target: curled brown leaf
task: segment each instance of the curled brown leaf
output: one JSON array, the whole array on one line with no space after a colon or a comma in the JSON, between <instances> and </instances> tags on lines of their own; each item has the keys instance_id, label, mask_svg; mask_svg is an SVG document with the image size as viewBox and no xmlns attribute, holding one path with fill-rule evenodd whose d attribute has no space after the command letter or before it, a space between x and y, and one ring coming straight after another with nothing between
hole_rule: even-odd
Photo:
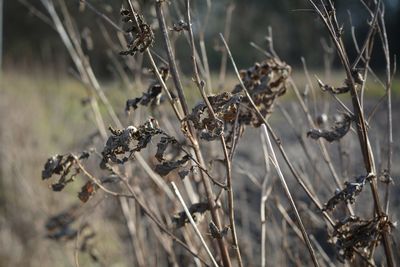
<instances>
[{"instance_id":1,"label":"curled brown leaf","mask_svg":"<svg viewBox=\"0 0 400 267\"><path fill-rule=\"evenodd\" d=\"M154 40L154 34L152 29L150 25L144 22L143 16L137 13L132 13L131 11L124 9L121 10L122 21L126 24L128 28L126 32L131 34L135 37L128 42L128 49L119 53L122 55L129 55L133 56L138 52L143 53L147 48L153 44ZM136 20L139 23L136 26Z\"/></svg>"},{"instance_id":2,"label":"curled brown leaf","mask_svg":"<svg viewBox=\"0 0 400 267\"><path fill-rule=\"evenodd\" d=\"M334 126L331 130L311 129L311 130L307 132L307 137L309 137L313 139L316 139L323 138L329 142L331 142L339 140L346 135L350 128L353 118L350 114L345 113L340 121L336 121Z\"/></svg>"},{"instance_id":3,"label":"curled brown leaf","mask_svg":"<svg viewBox=\"0 0 400 267\"><path fill-rule=\"evenodd\" d=\"M197 213L199 215L204 214L208 209L209 211L209 204L206 202L200 202L194 204L189 207L189 211L195 221L199 220L197 215L196 217ZM179 228L185 226L185 224L189 223L189 220L185 212L183 211L182 211L172 218L173 223L174 223L176 228Z\"/></svg>"}]
</instances>

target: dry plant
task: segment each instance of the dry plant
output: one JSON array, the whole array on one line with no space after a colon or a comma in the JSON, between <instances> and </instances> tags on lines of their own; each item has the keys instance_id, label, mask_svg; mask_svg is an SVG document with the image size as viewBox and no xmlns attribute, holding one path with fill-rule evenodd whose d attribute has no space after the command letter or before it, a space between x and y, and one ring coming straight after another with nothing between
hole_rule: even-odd
<instances>
[{"instance_id":1,"label":"dry plant","mask_svg":"<svg viewBox=\"0 0 400 267\"><path fill-rule=\"evenodd\" d=\"M307 1L324 25L345 72L342 85L335 86L316 78L322 93L328 94L341 110L330 127L327 114L315 114L321 93L316 92L303 59L312 95L311 100L299 90L291 76L291 68L277 54L273 46L272 30L268 32L265 49L252 43L266 57L261 62L239 71L226 41L221 34L223 49L219 84L222 89L213 93L204 38L205 26L195 31L190 0L172 2L158 0L153 2L158 28L154 27L138 4L128 0L121 12L121 22L114 22L88 1L79 0L80 5L92 11L116 32L111 34L106 26L102 26L103 35L111 47L109 57L128 87L142 86L143 56L155 79L142 94L127 97L126 106L114 109L93 72L89 58L82 48L80 32L63 1L41 0L50 18L43 15L59 34L75 64L75 75L85 86L94 121L101 140L82 148L83 152L51 156L44 165L42 180L56 180L49 185L53 191L62 191L79 178L84 180L78 196L83 206L99 195L117 197L126 226L134 259L133 266L154 266L158 263L170 266L233 266L278 265L273 255L281 248L282 264L308 266L334 266L340 262L356 266L396 265L393 249L392 234L395 225L390 214L390 196L393 144L391 104L391 87L395 64L391 62L384 20L384 5L382 1L361 1L368 14L369 32L360 46L352 29L358 56L351 61L343 39L344 27L337 17L333 1ZM365 113L364 94L369 73L375 74L369 64L376 39L383 48L387 67L384 85L387 108L387 129L380 134L387 134L386 168L377 170L369 134L372 124ZM49 219L46 225L47 236L58 241L75 240L75 263L79 267L79 252L88 253L94 261L104 264L101 253L95 248L95 232L88 222L73 228L72 223L84 215L81 206L76 205ZM252 140L264 153L266 170L261 180L250 170L244 172L251 180L243 180L234 167L243 160L237 152L246 129L264 126L260 141ZM351 152L353 157L362 159L365 168L355 178L339 174L333 150L337 145L343 148L342 141L346 139L359 139L359 152ZM277 135L269 120L277 104L296 136L306 159L305 168L299 165L296 158L284 148L285 139ZM191 62L192 72L186 79L178 65L175 38L186 39L190 58L179 59ZM278 99L292 89L298 101L296 107L304 113L290 115ZM260 209L238 202L250 182L256 186L251 197L259 197ZM234 67L238 82L232 89L224 86L227 58ZM231 5L227 10L225 34L227 40L233 9ZM196 104L189 103L187 95L193 95L195 87L202 99ZM357 205L358 195L367 195L367 184L371 194L368 202ZM155 52L153 46L157 35L161 36L162 50ZM276 177L281 182L285 197L274 190ZM351 108L339 98L338 93L351 99ZM322 181L326 188L316 188L315 181ZM379 176L385 189L382 195L379 189ZM297 126L296 116L301 118L302 127ZM151 112L144 115L143 107L148 107ZM182 17L173 17L172 8ZM305 251L309 252L307 257L298 257ZM135 85L128 73L134 73ZM254 234L249 224L257 226ZM211 9L211 1L207 1L207 10ZM367 206L374 206L373 212L369 212ZM256 253L247 248L249 242ZM156 243L159 251L152 249Z\"/></svg>"}]
</instances>

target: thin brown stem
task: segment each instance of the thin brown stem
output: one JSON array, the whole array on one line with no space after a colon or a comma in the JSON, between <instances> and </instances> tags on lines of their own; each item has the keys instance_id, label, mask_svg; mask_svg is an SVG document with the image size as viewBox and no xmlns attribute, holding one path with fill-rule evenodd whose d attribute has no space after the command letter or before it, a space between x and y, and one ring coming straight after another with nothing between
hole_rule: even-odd
<instances>
[{"instance_id":1,"label":"thin brown stem","mask_svg":"<svg viewBox=\"0 0 400 267\"><path fill-rule=\"evenodd\" d=\"M171 72L173 75L178 73L173 54L172 53L172 49L164 19L162 8L162 1L156 2L156 9L160 27L163 34L164 45L167 51ZM209 179L206 179L204 171L201 171L200 173L206 193L207 198L210 206L210 210L213 220L217 227L221 229L221 221L219 215L217 211L217 206L214 199L215 199ZM192 144L196 157L198 161L201 166L205 166L203 157L199 147L198 140L197 141L195 130L192 125L188 122L189 134L189 138ZM182 106L185 115L186 117L189 113L185 97L183 92L183 88L180 84L179 75L174 78L175 84ZM221 256L224 266L231 266L229 254L224 239L218 239L218 245L220 250ZM190 25L190 12L188 12L187 17ZM196 59L192 56L193 60Z\"/></svg>"},{"instance_id":2,"label":"thin brown stem","mask_svg":"<svg viewBox=\"0 0 400 267\"><path fill-rule=\"evenodd\" d=\"M82 172L87 177L94 183L102 190L106 193L113 196L117 197L121 197L130 198L134 199L143 211L160 229L162 231L167 234L169 237L180 245L191 254L200 260L204 264L208 266L205 260L200 257L197 253L193 251L182 241L171 232L167 227L163 225L150 209L142 202L125 177L120 176L121 180L129 190L130 194L126 194L112 191L106 188L96 177L89 173L86 169L76 157L75 161L77 165Z\"/></svg>"},{"instance_id":3,"label":"thin brown stem","mask_svg":"<svg viewBox=\"0 0 400 267\"><path fill-rule=\"evenodd\" d=\"M228 152L224 135L223 134L220 136L220 140L224 154L227 178L228 209L229 211L230 228L231 230L233 242L233 247L235 250L239 266L243 266L237 237L236 228L234 217L234 209L232 181L232 172L231 163ZM192 28L191 23L190 4L190 0L186 0L186 4L187 20L189 31L189 38L192 51L192 62L194 74L194 79L197 86L204 100L213 119L215 120L217 119L214 112L212 107L205 93L204 86L204 82L201 81L198 70L196 62L194 37Z\"/></svg>"},{"instance_id":4,"label":"thin brown stem","mask_svg":"<svg viewBox=\"0 0 400 267\"><path fill-rule=\"evenodd\" d=\"M299 225L301 225L303 237L307 243L307 247L310 253L310 255L315 266L319 266L315 253L312 247L307 234L305 230L299 214L298 214L296 206L284 179L282 179L283 176L278 167L276 157L275 156L275 160L276 166L278 173L281 177L282 184L293 209L295 211L296 215ZM263 121L266 126L272 135L272 130L268 123L255 104L252 98L244 84L241 78L230 50L222 34L220 34L221 39L228 53L228 55L234 68L237 77L243 90L245 93L252 107L257 114L259 118ZM280 144L280 142L273 134L273 139L278 146L282 154L282 155L286 155L285 154ZM290 168L291 164L286 157L286 162ZM294 168L292 166L291 170L294 172ZM270 150L272 150L272 145L268 145L271 146ZM267 135L268 139L270 137Z\"/></svg>"},{"instance_id":5,"label":"thin brown stem","mask_svg":"<svg viewBox=\"0 0 400 267\"><path fill-rule=\"evenodd\" d=\"M366 171L370 177L372 177L370 184L372 194L374 202L375 211L378 216L384 218L386 215L381 205L377 186L377 182L375 164L367 131L366 123L363 111L358 94L356 84L353 75L353 70L346 52L341 35L339 30L332 25L336 21L336 14L335 9L331 1L329 1L330 14L326 11L325 4L323 11L318 7L313 0L308 0L315 10L326 27L336 48L338 55L345 70L348 85L350 89L350 93L353 107L357 126L357 134L362 153ZM389 235L387 231L383 231L383 242L388 266L390 267L394 266L393 253L391 248ZM380 10L381 0L376 3L375 17Z\"/></svg>"}]
</instances>

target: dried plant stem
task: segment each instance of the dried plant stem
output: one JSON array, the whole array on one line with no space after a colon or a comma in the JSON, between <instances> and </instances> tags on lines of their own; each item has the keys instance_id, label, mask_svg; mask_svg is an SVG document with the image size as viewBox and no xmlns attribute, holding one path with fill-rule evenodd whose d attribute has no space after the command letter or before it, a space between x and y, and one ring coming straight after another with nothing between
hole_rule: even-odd
<instances>
[{"instance_id":1,"label":"dried plant stem","mask_svg":"<svg viewBox=\"0 0 400 267\"><path fill-rule=\"evenodd\" d=\"M136 233L136 229L135 225L134 220L132 217L132 214L129 208L128 202L126 198L118 198L122 213L126 221L126 225L129 233L129 237L131 242L132 249L137 261L138 266L142 267L146 266L145 259L143 252L142 247L138 241Z\"/></svg>"},{"instance_id":2,"label":"dried plant stem","mask_svg":"<svg viewBox=\"0 0 400 267\"><path fill-rule=\"evenodd\" d=\"M223 133L220 137L220 140L224 154L227 179L228 208L229 217L230 223L230 227L232 235L233 243L233 247L235 251L238 262L239 267L243 266L236 230L234 215L234 202L232 182L232 171L231 162L227 148L226 141ZM196 62L195 51L195 46L192 27L191 25L190 4L190 0L186 0L187 16L187 20L189 28L189 35L190 43L192 51L192 63L194 71L194 79L197 86L207 106L209 112L214 120L217 119L212 107L205 93L204 86L204 82L201 81L198 71Z\"/></svg>"},{"instance_id":3,"label":"dried plant stem","mask_svg":"<svg viewBox=\"0 0 400 267\"><path fill-rule=\"evenodd\" d=\"M316 142L318 142L323 158L329 169L334 179L336 185L341 191L343 187L338 175L334 166L330 155L323 140L320 139ZM302 108L309 123L312 128L315 128L315 124L312 118L308 108L303 100L297 87L292 78L289 78L289 82L293 89L295 93L296 97L300 104L301 108ZM348 210L351 215L355 215L354 214L353 208L349 205L351 204L347 204L346 206Z\"/></svg>"},{"instance_id":4,"label":"dried plant stem","mask_svg":"<svg viewBox=\"0 0 400 267\"><path fill-rule=\"evenodd\" d=\"M359 141L364 161L366 171L372 178L370 183L376 214L382 218L387 218L381 205L377 186L377 182L375 164L367 131L366 122L364 118L364 114L361 106L352 71L353 70L348 57L342 40L341 35L336 18L336 13L332 1L327 2L331 12L328 12L325 6L322 10L319 8L313 0L308 0L326 27L336 48L337 53L345 70L354 111L357 127L356 126ZM393 254L389 236L387 231L383 231L382 235L387 264L390 267L394 266ZM380 0L376 3L376 9L375 13L379 13L381 2Z\"/></svg>"},{"instance_id":5,"label":"dried plant stem","mask_svg":"<svg viewBox=\"0 0 400 267\"><path fill-rule=\"evenodd\" d=\"M304 57L301 57L301 61L302 61L303 68L307 81L308 84L311 91L312 101L313 107L313 111L315 117L318 114L316 96L316 91L312 82L309 74L307 65L306 61Z\"/></svg>"},{"instance_id":6,"label":"dried plant stem","mask_svg":"<svg viewBox=\"0 0 400 267\"><path fill-rule=\"evenodd\" d=\"M209 65L206 47L205 42L205 33L208 23L210 17L211 7L211 0L206 0L207 6L207 10L202 27L200 27L199 35L199 39L200 51L202 57L202 61L204 68L206 80L208 82L206 82L208 94L212 94L212 83Z\"/></svg>"},{"instance_id":7,"label":"dried plant stem","mask_svg":"<svg viewBox=\"0 0 400 267\"><path fill-rule=\"evenodd\" d=\"M267 121L260 112L255 104L243 82L240 77L240 75L235 62L233 58L229 48L222 34L219 34L228 52L228 55L234 68L236 76L252 107L258 116L260 120L262 120L271 134L273 139L275 143L278 147L283 157L285 162L289 168L296 180L300 185L319 210L322 211L323 209L320 203L307 187L289 159L279 139L274 132L272 128ZM325 212L323 212L324 217L328 220L331 225L335 225L333 219Z\"/></svg>"},{"instance_id":8,"label":"dried plant stem","mask_svg":"<svg viewBox=\"0 0 400 267\"><path fill-rule=\"evenodd\" d=\"M328 152L325 145L322 140L319 139L318 141L324 160L328 166L329 169L334 179L335 183L338 188L342 189L342 185L340 180L334 167L332 161ZM310 126L315 129L315 125L308 108L304 102L296 85L294 81L290 78L289 79L289 83L294 91L297 99L299 102L300 106L305 114Z\"/></svg>"},{"instance_id":9,"label":"dried plant stem","mask_svg":"<svg viewBox=\"0 0 400 267\"><path fill-rule=\"evenodd\" d=\"M181 83L173 54L171 45L164 19L162 8L162 1L156 3L156 10L159 23L163 36L164 45L167 52L171 73L174 78L175 87L176 87L185 116L189 114L188 108ZM200 174L204 185L208 201L210 206L210 210L213 220L217 227L221 229L221 223L216 207L215 199L210 182L205 176L206 173L203 170L205 165L194 130L191 124L188 123L189 133L189 138L193 146L194 151L198 162L200 166L202 166ZM229 255L224 240L218 238L218 243L224 265L225 267L231 266Z\"/></svg>"},{"instance_id":10,"label":"dried plant stem","mask_svg":"<svg viewBox=\"0 0 400 267\"><path fill-rule=\"evenodd\" d=\"M314 171L319 179L323 176L315 163L315 159L311 156L311 152L309 150L309 146L306 144L304 139L301 134L298 130L298 128L294 123L294 122L286 109L279 103L276 104L276 105L283 115L284 117L291 127L298 141L301 145L305 154L311 165ZM323 183L325 184L326 188L330 188L330 183L324 179L322 179ZM315 190L311 186L310 190L315 194Z\"/></svg>"},{"instance_id":11,"label":"dried plant stem","mask_svg":"<svg viewBox=\"0 0 400 267\"><path fill-rule=\"evenodd\" d=\"M240 77L238 70L234 61L230 50L222 34L220 34L220 36L227 50L229 58L230 58L233 66L235 70L236 75L249 101L254 109L257 113L259 117L264 123L268 128L268 130L272 130L269 126L269 125L265 119L258 110L247 89L244 85L243 82ZM319 266L313 249L306 233L304 227L302 227L304 239L306 240L308 250L309 250L312 260L315 266ZM285 192L288 193L288 197L294 210L297 211L296 207L285 182ZM274 140L278 145L280 149L282 154L285 155L285 154L281 146L279 141L274 136ZM289 167L292 166L286 157L285 160ZM297 213L299 221L299 225L300 223L302 225L300 216ZM294 174L295 172L293 166L291 169ZM297 176L298 179L298 175L294 175ZM284 180L283 176L280 178L283 178ZM269 141L269 136L268 139ZM276 162L277 164L277 159Z\"/></svg>"},{"instance_id":12,"label":"dried plant stem","mask_svg":"<svg viewBox=\"0 0 400 267\"><path fill-rule=\"evenodd\" d=\"M323 156L323 158L327 165L333 177L337 187L341 189L342 185L338 175L333 165L332 161L324 143L322 140L318 140L319 145ZM289 83L294 90L296 97L300 104L301 108L302 108L311 127L315 128L314 122L310 114L309 110L300 94L300 93L295 83L291 77L289 77ZM266 56L269 57L273 56L278 57L276 53L273 49L272 38L272 31L269 27L269 35L267 38L271 52L266 51L257 45L253 43L250 44ZM348 210L352 214L354 213L351 206L347 205ZM290 162L288 164L290 169L292 170Z\"/></svg>"},{"instance_id":13,"label":"dried plant stem","mask_svg":"<svg viewBox=\"0 0 400 267\"><path fill-rule=\"evenodd\" d=\"M331 261L329 257L326 253L323 248L312 234L310 234L310 239L314 245L318 250L320 254L323 259L327 264L330 267L335 267L336 265Z\"/></svg>"},{"instance_id":14,"label":"dried plant stem","mask_svg":"<svg viewBox=\"0 0 400 267\"><path fill-rule=\"evenodd\" d=\"M72 19L66 5L64 1L58 0L59 4L60 4L61 10L64 16L66 28L77 52L81 60L87 76L89 80L91 87L96 94L104 105L108 113L116 126L122 128L122 125L108 99L105 95L96 77L90 64L89 59L85 56L80 43L79 39L80 39L79 34L74 27Z\"/></svg>"},{"instance_id":15,"label":"dried plant stem","mask_svg":"<svg viewBox=\"0 0 400 267\"><path fill-rule=\"evenodd\" d=\"M172 200L173 198L173 194L169 187L168 187L166 183L158 174L154 172L148 164L139 153L136 153L135 156L136 159L141 166L142 166L145 171L158 187L161 188L168 197L168 198Z\"/></svg>"},{"instance_id":16,"label":"dried plant stem","mask_svg":"<svg viewBox=\"0 0 400 267\"><path fill-rule=\"evenodd\" d=\"M187 216L197 235L201 241L202 244L206 251L212 262L215 267L219 267L219 266L213 256L205 241L200 232L192 216L183 199L179 191L174 182L171 182L171 183L173 190L179 201L182 205Z\"/></svg>"},{"instance_id":17,"label":"dried plant stem","mask_svg":"<svg viewBox=\"0 0 400 267\"><path fill-rule=\"evenodd\" d=\"M387 149L387 172L390 180L392 169L393 147L394 142L393 139L393 130L392 107L392 84L393 78L396 72L396 63L395 59L393 65L393 70L391 70L390 55L388 40L383 11L382 13L382 9L379 13L379 35L381 40L384 53L385 57L386 67L386 75L385 88L387 100L387 106L386 104L387 112ZM385 212L388 216L389 213L390 193L390 181L386 184L385 201Z\"/></svg>"},{"instance_id":18,"label":"dried plant stem","mask_svg":"<svg viewBox=\"0 0 400 267\"><path fill-rule=\"evenodd\" d=\"M235 5L231 3L228 7L226 12L226 16L224 30L224 34L225 38L229 43L231 29L232 15L235 8ZM220 70L219 75L219 86L218 84L219 89L222 89L225 82L226 73L227 65L227 52L224 48L222 51Z\"/></svg>"},{"instance_id":19,"label":"dried plant stem","mask_svg":"<svg viewBox=\"0 0 400 267\"><path fill-rule=\"evenodd\" d=\"M298 211L295 203L290 191L288 187L285 179L281 170L277 159L271 143L266 126L264 124L261 126L266 139L269 153L271 154L271 162L274 166L277 172L286 195L293 210L295 214L296 220L300 228L303 238L310 253L313 262L315 266L319 266L318 261L317 261L315 252L312 246L307 233L303 224L302 220Z\"/></svg>"},{"instance_id":20,"label":"dried plant stem","mask_svg":"<svg viewBox=\"0 0 400 267\"><path fill-rule=\"evenodd\" d=\"M121 180L129 190L130 194L126 194L112 191L103 186L101 182L95 177L87 171L80 161L76 157L76 164L86 177L87 177L100 188L104 192L115 197L121 197L130 198L134 199L143 211L160 229L162 231L167 234L169 237L180 245L191 254L200 260L202 263L207 265L205 260L200 257L197 253L193 251L182 241L177 237L165 226L159 220L154 214L143 202L138 196L130 185L125 177L120 176Z\"/></svg>"},{"instance_id":21,"label":"dried plant stem","mask_svg":"<svg viewBox=\"0 0 400 267\"><path fill-rule=\"evenodd\" d=\"M68 34L57 13L51 0L41 0L44 7L45 7L49 14L57 31L60 36L70 55L85 85L90 88L91 86L89 77L86 69L81 59L82 59L78 53L77 48L73 44ZM97 101L92 97L90 97L90 103L94 115L95 121L102 137L105 139L107 135L105 126L101 116L99 107ZM91 95L90 93L87 94Z\"/></svg>"},{"instance_id":22,"label":"dried plant stem","mask_svg":"<svg viewBox=\"0 0 400 267\"><path fill-rule=\"evenodd\" d=\"M265 267L267 262L266 257L267 230L266 207L267 201L272 191L273 185L270 181L270 185L267 189L267 184L271 173L270 168L270 163L268 155L268 148L266 142L265 137L261 132L260 134L263 151L265 164L266 173L263 180L262 184L262 188L260 206L261 233L261 267Z\"/></svg>"},{"instance_id":23,"label":"dried plant stem","mask_svg":"<svg viewBox=\"0 0 400 267\"><path fill-rule=\"evenodd\" d=\"M153 70L154 74L155 74L158 81L167 95L167 96L176 116L180 122L181 120L182 122L183 117L180 112L177 105L178 101L175 99L173 99L171 94L160 74L159 72L156 64L149 49L147 48L146 47L145 53L147 56L149 60ZM129 6L133 14L137 14L137 13L131 1L132 0L128 0ZM136 27L140 28L140 26L136 16L134 16ZM182 102L181 105L185 106L185 101L182 105Z\"/></svg>"},{"instance_id":24,"label":"dried plant stem","mask_svg":"<svg viewBox=\"0 0 400 267\"><path fill-rule=\"evenodd\" d=\"M174 83L185 115L189 113L184 92L179 73L177 67L171 44L169 40L167 29L163 12L162 7L162 1L156 1L156 8L157 16L159 24L162 34L164 43L164 47L167 54L169 66Z\"/></svg>"}]
</instances>

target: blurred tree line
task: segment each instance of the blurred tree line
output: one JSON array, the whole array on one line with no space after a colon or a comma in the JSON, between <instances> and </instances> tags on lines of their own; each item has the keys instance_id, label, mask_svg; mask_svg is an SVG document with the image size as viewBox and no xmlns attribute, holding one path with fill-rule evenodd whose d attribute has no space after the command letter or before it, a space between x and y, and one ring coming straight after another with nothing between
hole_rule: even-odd
<instances>
[{"instance_id":1,"label":"blurred tree line","mask_svg":"<svg viewBox=\"0 0 400 267\"><path fill-rule=\"evenodd\" d=\"M235 7L232 17L230 40L230 45L239 66L244 67L257 60L261 60L263 55L249 44L253 42L262 47L266 47L266 36L270 25L272 29L274 45L276 51L284 60L293 65L301 64L300 58L304 56L311 67L316 68L323 65L324 45L330 46L329 39L316 15L310 9L308 1L304 0L286 0L276 1L254 0L218 0L210 1L193 1L195 22L194 29L198 34L205 26L205 39L211 69L215 70L219 68L221 53L221 44L218 37L218 32L224 32L224 28L227 8L232 3ZM54 69L65 69L69 66L67 54L57 34L48 23L48 17L39 0L4 0L4 55L6 67L29 68L37 64ZM76 26L83 35L90 38L91 42L87 49L96 71L105 77L110 74L107 55L108 46L104 40L100 23L104 24L114 41L118 42L113 28L108 25L89 9L79 4L79 0L67 0L67 5L76 22ZM351 10L352 21L357 30L356 35L360 44L367 33L367 21L368 15L359 1L337 0L336 4L339 16L345 27L345 40L352 48L348 10ZM391 52L400 51L398 28L400 24L400 0L385 0L386 10L386 20ZM121 0L110 1L104 0L87 0L118 24L122 25L119 12L125 1ZM170 18L168 22L170 26L180 19L184 19L184 5L182 0L170 0ZM148 23L157 28L158 24L152 5L153 1L143 0L140 3ZM177 36L176 45L180 54L188 54L188 47L185 40L182 36ZM379 55L373 59L373 64L382 64ZM350 50L350 56L354 58L355 50ZM156 38L160 36L158 29L155 29ZM212 3L209 14L207 4ZM186 67L186 62L180 62L182 67Z\"/></svg>"}]
</instances>

